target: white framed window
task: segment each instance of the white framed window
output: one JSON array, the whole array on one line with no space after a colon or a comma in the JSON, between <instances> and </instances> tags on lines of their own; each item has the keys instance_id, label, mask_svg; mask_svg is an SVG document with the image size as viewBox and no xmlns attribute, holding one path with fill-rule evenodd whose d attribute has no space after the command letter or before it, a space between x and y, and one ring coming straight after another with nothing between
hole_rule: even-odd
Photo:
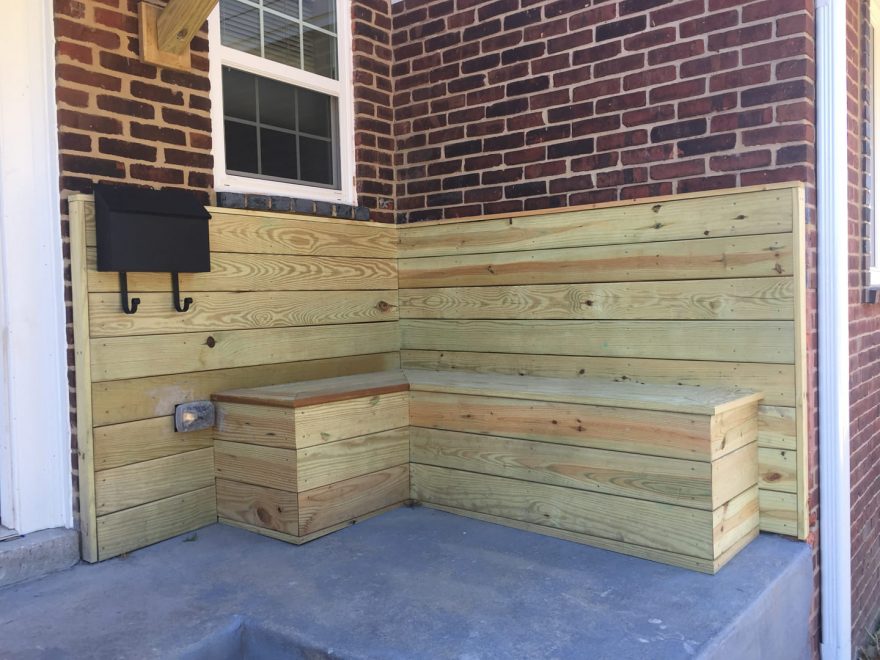
<instances>
[{"instance_id":1,"label":"white framed window","mask_svg":"<svg viewBox=\"0 0 880 660\"><path fill-rule=\"evenodd\" d=\"M217 191L278 195L356 204L354 181L354 132L349 7L348 0L221 0L209 18L210 68L215 187Z\"/></svg>"},{"instance_id":2,"label":"white framed window","mask_svg":"<svg viewBox=\"0 0 880 660\"><path fill-rule=\"evenodd\" d=\"M880 175L880 42L880 0L870 0L870 40L871 48L870 59L871 101L870 132L869 140L871 157L868 190L870 205L870 215L868 231L867 286L871 288L880 288L880 216L880 186L878 186L878 175Z\"/></svg>"}]
</instances>

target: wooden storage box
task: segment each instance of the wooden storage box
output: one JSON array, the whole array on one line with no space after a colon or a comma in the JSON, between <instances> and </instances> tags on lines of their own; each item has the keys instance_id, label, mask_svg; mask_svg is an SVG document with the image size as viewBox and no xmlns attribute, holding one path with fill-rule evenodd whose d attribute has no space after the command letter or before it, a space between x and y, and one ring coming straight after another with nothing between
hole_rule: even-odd
<instances>
[{"instance_id":1,"label":"wooden storage box","mask_svg":"<svg viewBox=\"0 0 880 660\"><path fill-rule=\"evenodd\" d=\"M401 372L385 372L283 385L230 391L213 395L217 408L214 449L218 514L220 521L294 543L301 543L339 529L357 519L395 507L409 498L409 425L408 385Z\"/></svg>"},{"instance_id":2,"label":"wooden storage box","mask_svg":"<svg viewBox=\"0 0 880 660\"><path fill-rule=\"evenodd\" d=\"M658 561L713 573L758 534L757 406L762 394L682 386L660 386L579 379L559 379L407 370L410 385L412 485L413 499L448 511L555 536Z\"/></svg>"}]
</instances>

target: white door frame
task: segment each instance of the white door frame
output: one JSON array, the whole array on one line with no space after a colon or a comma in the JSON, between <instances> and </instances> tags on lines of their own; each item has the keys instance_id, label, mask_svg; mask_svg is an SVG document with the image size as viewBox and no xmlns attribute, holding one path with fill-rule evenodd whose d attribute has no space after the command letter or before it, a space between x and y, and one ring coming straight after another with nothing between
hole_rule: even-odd
<instances>
[{"instance_id":1,"label":"white door frame","mask_svg":"<svg viewBox=\"0 0 880 660\"><path fill-rule=\"evenodd\" d=\"M61 238L54 63L53 9L51 0L4 0L0 38L0 170L0 369L0 522L23 533L54 527L71 527L73 523L64 292L64 269Z\"/></svg>"}]
</instances>

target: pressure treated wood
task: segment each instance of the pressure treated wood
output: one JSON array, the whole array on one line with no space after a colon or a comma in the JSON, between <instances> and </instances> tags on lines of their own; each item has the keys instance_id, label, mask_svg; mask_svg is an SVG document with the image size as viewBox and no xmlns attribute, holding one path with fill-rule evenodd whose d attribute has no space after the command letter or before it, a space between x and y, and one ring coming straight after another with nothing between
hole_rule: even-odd
<instances>
[{"instance_id":1,"label":"pressure treated wood","mask_svg":"<svg viewBox=\"0 0 880 660\"><path fill-rule=\"evenodd\" d=\"M401 290L401 310L404 318L453 319L512 319L657 320L787 320L793 317L793 282L791 278L746 278L746 279L641 282L591 284L462 287L409 289Z\"/></svg>"},{"instance_id":2,"label":"pressure treated wood","mask_svg":"<svg viewBox=\"0 0 880 660\"><path fill-rule=\"evenodd\" d=\"M100 471L171 455L212 447L213 443L211 428L188 433L176 433L174 429L174 420L172 416L166 416L139 421L96 427L94 431L94 463L96 471Z\"/></svg>"},{"instance_id":3,"label":"pressure treated wood","mask_svg":"<svg viewBox=\"0 0 880 660\"><path fill-rule=\"evenodd\" d=\"M389 430L306 448L298 452L297 480L299 490L308 490L325 486L408 463L410 459L410 430L406 427Z\"/></svg>"},{"instance_id":4,"label":"pressure treated wood","mask_svg":"<svg viewBox=\"0 0 880 660\"><path fill-rule=\"evenodd\" d=\"M157 20L157 45L161 50L176 54L182 53L189 45L191 41L219 0L170 0L162 10Z\"/></svg>"},{"instance_id":5,"label":"pressure treated wood","mask_svg":"<svg viewBox=\"0 0 880 660\"><path fill-rule=\"evenodd\" d=\"M297 494L293 492L218 478L216 482L217 500L217 511L220 518L231 520L292 535L298 536L299 520Z\"/></svg>"},{"instance_id":6,"label":"pressure treated wood","mask_svg":"<svg viewBox=\"0 0 880 660\"><path fill-rule=\"evenodd\" d=\"M401 392L357 398L295 409L296 444L298 449L332 442L362 435L409 425L409 396L407 392Z\"/></svg>"},{"instance_id":7,"label":"pressure treated wood","mask_svg":"<svg viewBox=\"0 0 880 660\"><path fill-rule=\"evenodd\" d=\"M530 252L517 252L399 259L400 289L471 286L527 285L668 280L692 280L764 277L784 277L793 275L793 247L791 233L732 238L580 248L563 248Z\"/></svg>"}]
</instances>

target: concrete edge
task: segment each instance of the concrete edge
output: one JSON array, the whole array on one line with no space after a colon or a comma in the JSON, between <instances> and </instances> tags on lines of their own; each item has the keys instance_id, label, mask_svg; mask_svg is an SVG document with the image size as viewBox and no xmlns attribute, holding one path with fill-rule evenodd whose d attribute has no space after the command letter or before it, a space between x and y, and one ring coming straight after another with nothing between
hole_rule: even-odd
<instances>
[{"instance_id":1,"label":"concrete edge","mask_svg":"<svg viewBox=\"0 0 880 660\"><path fill-rule=\"evenodd\" d=\"M57 528L35 532L18 538L0 542L0 588L43 577L52 573L70 568L80 561L79 533L74 529Z\"/></svg>"}]
</instances>

